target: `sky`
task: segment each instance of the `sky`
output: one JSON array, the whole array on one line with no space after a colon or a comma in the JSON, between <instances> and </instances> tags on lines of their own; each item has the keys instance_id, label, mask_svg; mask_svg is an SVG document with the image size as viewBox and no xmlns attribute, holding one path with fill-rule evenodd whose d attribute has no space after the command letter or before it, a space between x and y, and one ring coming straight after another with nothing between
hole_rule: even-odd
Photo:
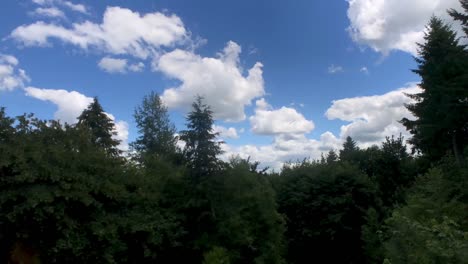
<instances>
[{"instance_id":1,"label":"sky","mask_svg":"<svg viewBox=\"0 0 468 264\"><path fill-rule=\"evenodd\" d=\"M417 43L422 43L425 27L431 15L439 16L459 30L446 13L449 8L461 9L458 0L351 0L311 1L244 0L230 1L208 0L193 1L184 0L87 0L2 0L0 11L0 106L5 107L8 115L13 116L31 112L41 119L56 119L73 124L77 117L96 96L115 123L122 150L128 150L128 145L139 135L133 118L134 108L153 90L161 96L178 130L185 129L185 117L195 97L200 94L212 109L216 120L214 129L225 142L223 160L235 155L257 161L276 170L285 162L316 158L332 149L338 150L347 136L351 136L362 147L378 144L387 136L403 134L407 139L410 135L398 121L405 117L413 118L403 105L412 102L404 93L417 93L419 77L410 71L416 67L413 56L417 56Z\"/></svg>"}]
</instances>

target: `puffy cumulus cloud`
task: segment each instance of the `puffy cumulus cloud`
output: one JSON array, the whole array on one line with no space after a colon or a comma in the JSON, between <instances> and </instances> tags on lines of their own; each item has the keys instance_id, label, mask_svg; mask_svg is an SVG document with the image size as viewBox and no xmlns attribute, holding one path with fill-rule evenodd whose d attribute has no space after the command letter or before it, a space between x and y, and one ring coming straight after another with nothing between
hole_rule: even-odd
<instances>
[{"instance_id":1,"label":"puffy cumulus cloud","mask_svg":"<svg viewBox=\"0 0 468 264\"><path fill-rule=\"evenodd\" d=\"M58 109L54 114L54 118L58 120L72 124L77 123L77 118L81 113L93 100L93 98L84 95L80 93L75 91L71 91L50 89L42 89L34 87L25 87L26 95L44 101L49 101L57 105Z\"/></svg>"},{"instance_id":2,"label":"puffy cumulus cloud","mask_svg":"<svg viewBox=\"0 0 468 264\"><path fill-rule=\"evenodd\" d=\"M50 7L48 8L36 8L33 13L35 15L43 16L47 17L64 18L65 18L65 14L62 11L55 7Z\"/></svg>"},{"instance_id":3,"label":"puffy cumulus cloud","mask_svg":"<svg viewBox=\"0 0 468 264\"><path fill-rule=\"evenodd\" d=\"M83 110L87 108L90 103L92 103L93 99L75 91L71 91L50 89L44 89L33 87L26 87L25 89L26 95L43 101L49 101L57 105L57 110L54 114L55 119L72 124L77 123L77 117L81 114ZM120 120L116 120L112 114L106 113L110 119L114 121L117 134L115 138L122 141L119 148L123 150L128 150L128 124L124 121Z\"/></svg>"},{"instance_id":4,"label":"puffy cumulus cloud","mask_svg":"<svg viewBox=\"0 0 468 264\"><path fill-rule=\"evenodd\" d=\"M15 57L10 55L0 54L0 91L10 91L14 89L24 87L25 83L31 81L24 70L17 67L19 63Z\"/></svg>"},{"instance_id":5,"label":"puffy cumulus cloud","mask_svg":"<svg viewBox=\"0 0 468 264\"><path fill-rule=\"evenodd\" d=\"M213 130L215 133L219 133L219 137L222 138L236 139L240 137L239 136L236 129L233 127L231 127L227 128L222 126L216 125L213 126Z\"/></svg>"},{"instance_id":6,"label":"puffy cumulus cloud","mask_svg":"<svg viewBox=\"0 0 468 264\"><path fill-rule=\"evenodd\" d=\"M322 153L327 152L332 149L337 149L341 146L342 142L329 132L326 132L320 136L320 140L310 139L305 136L300 134L292 135L280 135L276 136L271 144L262 146L249 145L237 146L223 145L224 155L221 157L226 160L233 156L239 156L242 158L249 158L253 161L259 161L262 167L269 167L277 171L280 170L284 163L289 162L295 162L306 158L315 159L319 159Z\"/></svg>"},{"instance_id":7,"label":"puffy cumulus cloud","mask_svg":"<svg viewBox=\"0 0 468 264\"><path fill-rule=\"evenodd\" d=\"M425 26L432 15L439 16L448 20L447 9L454 8L461 11L459 0L413 0L409 1L405 0L348 0L349 5L348 12L348 17L350 21L349 31L353 40L361 44L370 46L373 50L386 54L392 50L399 50L416 55L417 51L417 47L416 43L422 43L424 34Z\"/></svg>"},{"instance_id":8,"label":"puffy cumulus cloud","mask_svg":"<svg viewBox=\"0 0 468 264\"><path fill-rule=\"evenodd\" d=\"M331 107L324 113L328 119L338 119L349 123L341 127L340 135L336 136L330 132L323 133L319 139L311 139L305 136L305 133L284 133L274 134L273 140L271 144L261 146L253 145L244 145L240 146L224 145L222 158L227 160L232 156L239 156L243 158L250 158L255 161L260 161L262 166L269 167L278 171L285 162L301 160L306 158L319 159L322 153L326 154L331 149L337 150L342 148L342 144L347 136L351 136L363 148L376 144L379 145L384 141L386 136L402 134L406 138L410 138L409 134L399 122L403 117L414 118L409 111L405 108L405 104L414 102L404 94L412 94L422 92L416 84L410 84L405 87L380 95L349 98L333 101ZM257 107L264 110L272 109L264 100L257 100Z\"/></svg>"},{"instance_id":9,"label":"puffy cumulus cloud","mask_svg":"<svg viewBox=\"0 0 468 264\"><path fill-rule=\"evenodd\" d=\"M279 109L273 110L269 104L263 98L256 101L256 105L255 114L250 117L250 123L253 132L257 134L271 135L286 134L302 134L310 132L314 129L314 123L311 121L306 119L302 114L298 113L294 108L282 107Z\"/></svg>"},{"instance_id":10,"label":"puffy cumulus cloud","mask_svg":"<svg viewBox=\"0 0 468 264\"><path fill-rule=\"evenodd\" d=\"M75 23L70 27L39 21L32 24L20 26L13 30L10 35L12 38L26 46L48 46L52 45L50 39L56 39L66 43L74 45L86 50L91 47L103 52L113 54L126 54L141 58L147 58L148 56L157 54L159 49L164 46L171 46L187 39L187 32L181 19L175 15L168 15L158 12L150 13L142 15L129 9L118 7L108 7L104 14L102 23L98 24L88 21L80 23Z\"/></svg>"},{"instance_id":11,"label":"puffy cumulus cloud","mask_svg":"<svg viewBox=\"0 0 468 264\"><path fill-rule=\"evenodd\" d=\"M410 118L414 118L404 105L414 101L404 94L413 94L421 91L417 85L412 84L407 87L392 91L382 95L359 97L349 98L333 101L332 106L327 110L325 114L328 119L339 119L350 123L341 127L340 137L343 138L350 136L364 147L374 144L378 144L387 136L403 134L408 138L410 136L406 130L398 121L405 117Z\"/></svg>"},{"instance_id":12,"label":"puffy cumulus cloud","mask_svg":"<svg viewBox=\"0 0 468 264\"><path fill-rule=\"evenodd\" d=\"M132 64L128 64L128 60L126 59L122 59L107 57L103 57L98 63L98 67L103 70L109 73L125 73L128 71L136 72L140 72L143 71L144 67L144 63L140 62Z\"/></svg>"},{"instance_id":13,"label":"puffy cumulus cloud","mask_svg":"<svg viewBox=\"0 0 468 264\"><path fill-rule=\"evenodd\" d=\"M179 86L166 89L161 96L162 99L169 108L177 108L188 109L197 95L203 96L207 104L211 106L214 113L215 118L233 122L240 121L245 119L244 106L251 104L252 100L264 94L264 82L262 74L262 64L257 62L253 67L248 70L245 77L243 71L239 63L239 56L241 52L241 47L234 42L229 41L223 51L215 58L209 57L202 57L191 52L178 49L163 55L153 65L154 69L164 74L181 82Z\"/></svg>"}]
</instances>

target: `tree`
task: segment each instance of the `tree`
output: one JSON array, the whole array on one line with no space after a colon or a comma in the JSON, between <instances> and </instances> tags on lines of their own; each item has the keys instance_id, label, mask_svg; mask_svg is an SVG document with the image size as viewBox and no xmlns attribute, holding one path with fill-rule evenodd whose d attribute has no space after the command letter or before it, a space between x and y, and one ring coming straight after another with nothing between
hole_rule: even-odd
<instances>
[{"instance_id":1,"label":"tree","mask_svg":"<svg viewBox=\"0 0 468 264\"><path fill-rule=\"evenodd\" d=\"M413 136L410 140L414 147L425 155L432 161L436 161L450 151L460 160L464 148L468 142L468 115L464 114L468 112L468 84L466 76L468 68L468 59L465 47L459 44L455 32L446 24L436 17L432 17L429 23L424 44L419 44L419 57L415 58L418 67L414 72L421 76L420 88L422 92L409 95L415 102L406 106L409 111L417 118L416 120L402 119L403 124Z\"/></svg>"},{"instance_id":2,"label":"tree","mask_svg":"<svg viewBox=\"0 0 468 264\"><path fill-rule=\"evenodd\" d=\"M349 136L348 136L343 144L343 148L340 152L339 156L341 161L349 161L351 162L356 160L356 154L358 153L359 149L357 146L356 142Z\"/></svg>"},{"instance_id":3,"label":"tree","mask_svg":"<svg viewBox=\"0 0 468 264\"><path fill-rule=\"evenodd\" d=\"M77 126L63 125L56 121L41 121L30 115L24 115L13 119L6 116L2 108L0 111L0 188L0 263L38 263L39 259L45 263L159 263L161 252L168 252L177 245L183 229L170 210L160 207L158 191L160 185L156 177L146 177L131 166L111 156L94 145L91 134Z\"/></svg>"},{"instance_id":4,"label":"tree","mask_svg":"<svg viewBox=\"0 0 468 264\"><path fill-rule=\"evenodd\" d=\"M468 37L468 0L460 0L461 5L465 12L464 14L459 12L454 9L450 9L449 12L450 15L456 20L461 22L464 31L466 36L464 37Z\"/></svg>"},{"instance_id":5,"label":"tree","mask_svg":"<svg viewBox=\"0 0 468 264\"><path fill-rule=\"evenodd\" d=\"M468 173L467 160L462 161L464 165L460 166L452 159L443 159L439 165L431 169L423 176L419 178L408 194L405 205L394 210L392 216L385 221L388 228L386 234L387 238L384 244L385 255L393 264L406 263L468 263L468 242L467 238L468 232L468 212L466 208L468 197Z\"/></svg>"},{"instance_id":6,"label":"tree","mask_svg":"<svg viewBox=\"0 0 468 264\"><path fill-rule=\"evenodd\" d=\"M320 260L325 259L330 263L363 263L365 258L362 249L364 245L361 239L361 228L366 222L368 209L375 206L375 188L368 178L354 166L348 163L336 162L325 164L305 162L282 171L281 177L285 179L283 183L278 189L277 197L278 197L279 212L285 216L287 229L286 234L288 246L287 257L287 263L309 263L314 262L312 258Z\"/></svg>"},{"instance_id":7,"label":"tree","mask_svg":"<svg viewBox=\"0 0 468 264\"><path fill-rule=\"evenodd\" d=\"M326 163L330 164L334 162L338 161L338 156L334 150L333 149L329 151L326 158Z\"/></svg>"},{"instance_id":8,"label":"tree","mask_svg":"<svg viewBox=\"0 0 468 264\"><path fill-rule=\"evenodd\" d=\"M138 153L140 161L142 160L144 155L155 155L161 157L168 157L172 155L176 152L176 145L177 139L175 136L176 131L175 126L171 122L168 115L167 108L156 93L152 92L150 94L144 97L142 103L135 109L134 116L138 130L140 135L132 145L132 146Z\"/></svg>"},{"instance_id":9,"label":"tree","mask_svg":"<svg viewBox=\"0 0 468 264\"><path fill-rule=\"evenodd\" d=\"M218 169L219 162L216 156L222 153L220 146L221 142L217 142L215 141L217 134L213 132L213 125L214 121L212 116L213 114L209 106L205 105L202 97L198 96L192 106L193 108L186 118L188 130L181 131L180 137L185 143L184 155L189 167L192 171L191 173L195 182L199 182L202 177L208 176Z\"/></svg>"},{"instance_id":10,"label":"tree","mask_svg":"<svg viewBox=\"0 0 468 264\"><path fill-rule=\"evenodd\" d=\"M91 136L91 141L94 145L99 147L105 150L109 154L113 156L117 156L121 153L117 148L120 142L113 138L117 133L115 129L115 125L109 115L105 113L96 96L93 101L81 114L78 118L77 126L82 129L88 130Z\"/></svg>"}]
</instances>

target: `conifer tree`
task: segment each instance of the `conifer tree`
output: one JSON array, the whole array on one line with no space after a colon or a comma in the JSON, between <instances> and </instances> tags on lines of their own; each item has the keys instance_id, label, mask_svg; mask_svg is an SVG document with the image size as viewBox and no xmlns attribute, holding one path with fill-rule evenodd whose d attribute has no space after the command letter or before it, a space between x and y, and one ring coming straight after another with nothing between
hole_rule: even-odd
<instances>
[{"instance_id":1,"label":"conifer tree","mask_svg":"<svg viewBox=\"0 0 468 264\"><path fill-rule=\"evenodd\" d=\"M151 92L150 94L144 97L141 105L136 108L134 114L135 121L140 135L132 145L133 148L137 151L140 158L145 155L156 155L161 157L167 157L176 152L176 142L177 140L175 136L176 130L174 124L170 121L166 107L161 100L158 94Z\"/></svg>"},{"instance_id":2,"label":"conifer tree","mask_svg":"<svg viewBox=\"0 0 468 264\"><path fill-rule=\"evenodd\" d=\"M412 120L405 118L401 121L413 136L410 142L417 149L427 156L432 161L436 161L450 151L460 160L464 148L468 142L468 101L468 85L466 74L468 67L465 47L459 44L456 34L450 27L438 18L432 17L429 23L424 44L419 44L419 56L415 59L418 64L418 68L414 72L421 76L422 81L419 85L422 91L418 94L407 95L416 101L405 107L418 119Z\"/></svg>"},{"instance_id":3,"label":"conifer tree","mask_svg":"<svg viewBox=\"0 0 468 264\"><path fill-rule=\"evenodd\" d=\"M81 114L78 118L78 122L77 127L88 130L91 140L94 145L103 149L109 154L115 156L119 156L120 152L117 148L120 142L112 137L117 134L115 129L115 125L110 117L104 111L101 105L96 96L93 101Z\"/></svg>"},{"instance_id":4,"label":"conifer tree","mask_svg":"<svg viewBox=\"0 0 468 264\"><path fill-rule=\"evenodd\" d=\"M187 130L181 131L180 137L185 143L184 154L189 167L192 171L193 176L195 181L199 181L201 177L209 176L211 174L218 168L219 162L216 156L222 153L220 146L221 142L217 142L216 139L217 133L213 132L213 113L209 106L203 103L203 97L198 96L192 106L193 108L186 118L187 122Z\"/></svg>"}]
</instances>

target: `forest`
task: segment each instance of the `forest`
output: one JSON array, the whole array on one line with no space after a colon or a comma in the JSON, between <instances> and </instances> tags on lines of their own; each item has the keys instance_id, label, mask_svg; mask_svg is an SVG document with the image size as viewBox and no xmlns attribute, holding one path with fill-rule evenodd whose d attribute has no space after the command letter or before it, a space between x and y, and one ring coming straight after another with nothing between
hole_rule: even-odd
<instances>
[{"instance_id":1,"label":"forest","mask_svg":"<svg viewBox=\"0 0 468 264\"><path fill-rule=\"evenodd\" d=\"M317 160L306 159L285 164L280 171L272 171L253 160L233 157L228 161L219 159L222 143L213 130L213 112L201 97L194 98L192 108L186 117L186 129L178 132L157 92L148 94L135 109L134 116L139 133L128 154L119 150L114 125L97 98L83 111L74 125L52 120L41 120L30 114L13 117L7 115L7 109L0 107L0 263L202 263L206 264L273 263L468 263L468 50L465 44L468 34L468 1L461 0L465 12L449 11L454 21L447 22L433 16L428 23L424 43L419 43L419 54L415 59L418 67L412 71L420 76L421 93L409 95L414 101L405 107L416 117L399 120L413 136L390 135L378 146L363 148L349 136L340 149L330 151ZM455 20L462 24L465 35L459 39L452 24Z\"/></svg>"}]
</instances>

